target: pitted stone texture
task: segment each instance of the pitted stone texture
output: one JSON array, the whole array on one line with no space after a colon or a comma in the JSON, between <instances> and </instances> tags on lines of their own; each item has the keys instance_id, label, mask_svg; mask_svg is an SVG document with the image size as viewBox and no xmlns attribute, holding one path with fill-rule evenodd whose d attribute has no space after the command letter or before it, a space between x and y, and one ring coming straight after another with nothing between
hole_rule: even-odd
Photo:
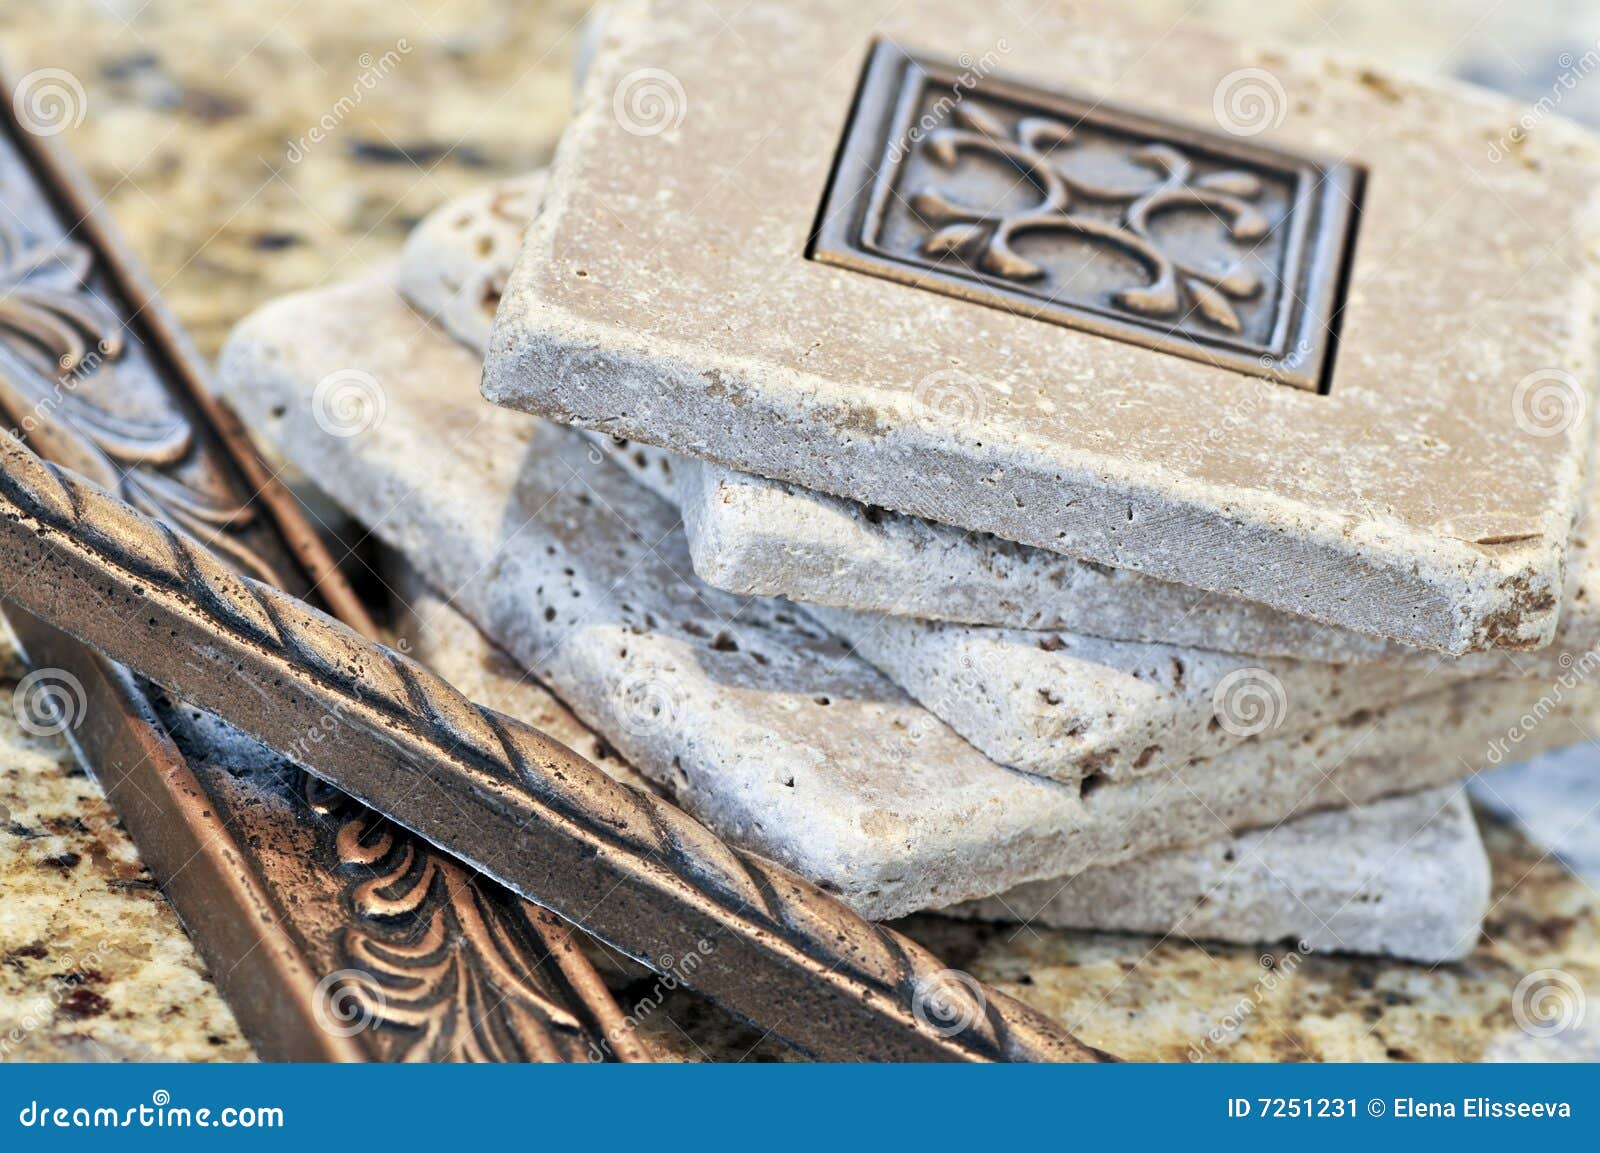
<instances>
[{"instance_id":1,"label":"pitted stone texture","mask_svg":"<svg viewBox=\"0 0 1600 1153\"><path fill-rule=\"evenodd\" d=\"M477 359L447 336L422 324L388 284L378 281L289 298L256 314L235 331L222 357L220 384L252 423L426 577L632 763L729 839L780 861L841 895L868 916L887 917L1000 892L1017 884L1131 859L1162 847L1196 844L1303 813L1436 785L1469 773L1514 717L1536 703L1538 686L1502 682L1454 689L1291 739L1264 742L1157 777L1082 790L998 767L797 611L780 603L737 598L694 581L675 513L562 429L483 405L476 396ZM387 397L382 420L356 435L326 419L316 403L319 382L347 369L368 373ZM1530 733L1522 750L1576 739L1567 712L1581 706L1575 693Z\"/></svg>"},{"instance_id":2,"label":"pitted stone texture","mask_svg":"<svg viewBox=\"0 0 1600 1153\"><path fill-rule=\"evenodd\" d=\"M492 329L493 320L528 223L536 216L546 185L546 172L541 169L516 178L498 181L436 209L412 230L404 247L396 273L401 293L425 316L473 347L485 348Z\"/></svg>"},{"instance_id":3,"label":"pitted stone texture","mask_svg":"<svg viewBox=\"0 0 1600 1153\"><path fill-rule=\"evenodd\" d=\"M1214 757L1249 740L1293 736L1357 712L1393 704L1463 679L1456 670L1378 666L1358 668L1274 658L1241 657L1198 649L1120 642L1072 634L965 626L813 607L812 616L997 763L1075 785L1093 777L1115 782L1142 773L1166 773L1173 763Z\"/></svg>"},{"instance_id":4,"label":"pitted stone texture","mask_svg":"<svg viewBox=\"0 0 1600 1153\"><path fill-rule=\"evenodd\" d=\"M937 0L908 7L881 0L749 5L739 0L639 0L609 14L601 51L498 315L483 382L496 402L840 495L1452 653L1548 644L1559 613L1567 534L1579 504L1588 421L1533 428L1529 402L1554 373L1576 415L1592 392L1596 351L1592 200L1600 183L1600 153L1586 134L1552 116L1540 120L1517 163L1492 164L1484 150L1522 110L1500 97L1395 78L1299 52L1264 53L1184 29L1157 37L1112 3L1040 8L1022 28L1006 9ZM1009 45L999 71L1030 84L1126 104L1181 122L1211 125L1219 87L1243 68L1268 69L1286 92L1285 118L1253 141L1354 159L1370 171L1331 392L1318 395L803 258L868 48L880 36L951 58ZM615 109L618 90L666 60L687 98L664 132L646 136ZM938 400L953 376L959 404Z\"/></svg>"},{"instance_id":5,"label":"pitted stone texture","mask_svg":"<svg viewBox=\"0 0 1600 1153\"><path fill-rule=\"evenodd\" d=\"M480 356L486 351L496 310L528 226L537 214L546 184L546 171L541 169L524 175L505 179L439 207L422 220L408 237L396 272L400 293L418 310ZM646 444L636 444L604 434L586 431L597 453L603 453L664 499L673 500L678 469L699 467L698 463ZM585 49L592 52L601 20L593 13L584 25Z\"/></svg>"},{"instance_id":6,"label":"pitted stone texture","mask_svg":"<svg viewBox=\"0 0 1600 1153\"><path fill-rule=\"evenodd\" d=\"M710 584L747 595L783 596L810 604L960 623L1029 629L1060 629L1124 640L1197 646L1222 651L1345 662L1415 654L1404 646L1234 598L1059 554L818 493L711 464L680 469L679 499L697 573Z\"/></svg>"},{"instance_id":7,"label":"pitted stone texture","mask_svg":"<svg viewBox=\"0 0 1600 1153\"><path fill-rule=\"evenodd\" d=\"M1063 928L1114 930L1236 942L1294 941L1307 950L1383 954L1432 964L1465 958L1477 944L1491 888L1488 860L1466 794L1457 786L1313 815L1209 845L1154 854L1118 868L1093 869L1063 880L1030 883L997 897L955 907L951 915Z\"/></svg>"},{"instance_id":8,"label":"pitted stone texture","mask_svg":"<svg viewBox=\"0 0 1600 1153\"><path fill-rule=\"evenodd\" d=\"M672 495L681 507L696 572L710 584L746 595L779 596L809 604L967 624L1038 630L1060 629L1108 639L1187 646L1226 652L1344 664L1381 663L1433 668L1438 655L1255 603L1163 580L868 506L719 466L678 458L673 465L679 481ZM1536 652L1471 654L1452 659L1462 674L1555 676L1581 654L1600 647L1600 565L1589 542L1588 526L1600 520L1600 469L1589 479L1582 513L1569 541L1568 597L1552 644Z\"/></svg>"},{"instance_id":9,"label":"pitted stone texture","mask_svg":"<svg viewBox=\"0 0 1600 1153\"><path fill-rule=\"evenodd\" d=\"M1487 897L1488 865L1469 807L1453 788L1298 818L1267 831L1244 833L1201 846L1160 852L1064 878L1032 883L1000 896L946 910L956 916L1085 929L1165 933L1236 942L1304 941L1313 949L1393 955L1431 963L1456 958L1475 943ZM388 566L403 612L397 631L413 644L413 654L471 698L534 725L633 787L651 789L651 784L417 575L408 562Z\"/></svg>"},{"instance_id":10,"label":"pitted stone texture","mask_svg":"<svg viewBox=\"0 0 1600 1153\"><path fill-rule=\"evenodd\" d=\"M709 584L744 595L773 596L824 606L961 623L1028 629L1063 629L1089 636L1335 663L1408 663L1425 670L1438 660L1433 654L1246 601L876 508L599 434L586 433L619 464L659 495L680 506L696 573ZM417 226L402 257L400 283L407 300L480 355L486 351L498 292L463 291L462 286L504 286L525 230L536 213L546 178L544 170L500 182L441 207ZM1462 672L1508 675L1557 675L1560 654L1574 655L1600 645L1600 576L1582 530L1590 515L1600 516L1600 476L1591 475L1583 517L1570 542L1571 594L1553 646L1509 660L1488 656L1463 658Z\"/></svg>"}]
</instances>

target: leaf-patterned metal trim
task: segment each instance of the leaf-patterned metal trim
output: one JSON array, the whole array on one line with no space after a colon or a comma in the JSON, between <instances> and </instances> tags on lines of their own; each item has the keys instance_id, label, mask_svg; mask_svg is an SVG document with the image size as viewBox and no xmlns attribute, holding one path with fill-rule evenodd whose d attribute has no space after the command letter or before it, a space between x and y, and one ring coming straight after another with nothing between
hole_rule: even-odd
<instances>
[{"instance_id":1,"label":"leaf-patterned metal trim","mask_svg":"<svg viewBox=\"0 0 1600 1153\"><path fill-rule=\"evenodd\" d=\"M947 970L927 951L891 930L869 923L803 879L774 864L731 848L679 809L615 782L575 753L522 723L473 704L425 669L271 587L239 576L189 540L7 437L0 440L0 593L278 749L298 748L308 725L332 717L340 740L310 743L299 752L308 770L397 819L528 898L539 902L659 971L695 951L704 959L684 981L817 1056L840 1059L1092 1060L1104 1058L1035 1011L991 989L955 994L941 981ZM938 1020L928 1012L929 990L936 990Z\"/></svg>"},{"instance_id":2,"label":"leaf-patterned metal trim","mask_svg":"<svg viewBox=\"0 0 1600 1153\"><path fill-rule=\"evenodd\" d=\"M240 975L253 1003L235 1007L267 1055L297 1059L506 1060L649 1060L649 1052L582 951L570 926L454 863L430 845L322 785L316 806L296 788L294 810L250 827L252 842L218 850L215 782L234 779L235 763L199 771L169 737L182 735L192 756L230 758L190 725L187 709L158 716L131 677L29 614L17 613L12 620L34 656L78 671L104 720L78 743L114 798L137 809L128 823L154 866L170 852L189 878L217 869L201 910L179 906L208 959ZM328 588L352 625L372 627L314 538L290 543L284 536L311 531L263 476L237 429L196 389L193 368L164 311L105 228L80 177L47 140L13 136L24 164L0 156L0 185L18 176L48 184L48 198L81 214L71 233L50 246L33 239L16 217L0 223L0 408L33 445L258 577ZM312 892L290 893L280 926L261 924L240 957L212 952L217 942L239 940L238 928L218 921L271 903L275 875L260 850L293 848L297 831L326 843L300 866L347 887L348 920L335 929L341 970L386 957L391 969L421 937L444 940L443 985L418 979L415 965L393 1011L367 1013L373 1028L359 1036L319 1028L317 974L295 946L295 934L315 934ZM392 851L420 864L438 882L421 889L404 913L357 899L371 872L339 855L376 825ZM111 411L92 399L116 393L129 349L142 335L156 381L170 401L157 418ZM278 799L259 786L246 807L260 813ZM255 1004L263 985L283 992L282 1005ZM122 303L149 328L143 333L120 319Z\"/></svg>"}]
</instances>

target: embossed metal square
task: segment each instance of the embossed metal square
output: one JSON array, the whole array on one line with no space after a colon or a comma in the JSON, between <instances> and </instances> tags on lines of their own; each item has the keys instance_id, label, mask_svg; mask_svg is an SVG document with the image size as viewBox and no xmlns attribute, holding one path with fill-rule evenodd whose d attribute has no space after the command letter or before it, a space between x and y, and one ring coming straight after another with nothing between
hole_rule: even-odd
<instances>
[{"instance_id":1,"label":"embossed metal square","mask_svg":"<svg viewBox=\"0 0 1600 1153\"><path fill-rule=\"evenodd\" d=\"M820 214L810 254L814 259L1315 391L1328 388L1341 304L1343 272L1353 244L1362 174L1354 165L1322 163L1235 138L975 74L975 69L923 59L885 41L873 49Z\"/></svg>"}]
</instances>

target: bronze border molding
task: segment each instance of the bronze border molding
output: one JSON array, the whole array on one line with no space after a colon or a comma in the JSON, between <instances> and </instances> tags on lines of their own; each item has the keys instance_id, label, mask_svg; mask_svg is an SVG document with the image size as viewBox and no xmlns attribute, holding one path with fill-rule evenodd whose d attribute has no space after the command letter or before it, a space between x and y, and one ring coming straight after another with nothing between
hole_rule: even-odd
<instances>
[{"instance_id":1,"label":"bronze border molding","mask_svg":"<svg viewBox=\"0 0 1600 1153\"><path fill-rule=\"evenodd\" d=\"M1347 267L1355 241L1364 173L1354 164L1318 161L1215 132L987 75L973 65L922 56L882 40L870 52L807 255L821 262L1316 392L1329 388Z\"/></svg>"},{"instance_id":2,"label":"bronze border molding","mask_svg":"<svg viewBox=\"0 0 1600 1153\"><path fill-rule=\"evenodd\" d=\"M207 709L525 897L542 905L659 972L668 973L817 1058L844 1060L1104 1060L1044 1016L998 991L957 979L931 954L892 930L872 924L783 867L729 847L680 809L617 783L575 753L519 721L473 704L427 670L281 591L231 571L197 543L7 438L0 439L0 576L6 596L183 698ZM336 725L336 741L310 738Z\"/></svg>"},{"instance_id":3,"label":"bronze border molding","mask_svg":"<svg viewBox=\"0 0 1600 1153\"><path fill-rule=\"evenodd\" d=\"M295 1060L647 1060L650 1056L566 926L325 786L220 722L162 694L35 616L11 605L8 619L35 667L57 669L83 690L81 714L66 734L124 821L252 1044L263 1058ZM24 132L9 101L0 139L0 195L36 228L0 224L0 410L39 452L88 474L213 549L225 562L320 598L355 628L375 636L373 624L287 492L273 480L231 416L210 398L198 359L95 202L88 184L54 143Z\"/></svg>"}]
</instances>

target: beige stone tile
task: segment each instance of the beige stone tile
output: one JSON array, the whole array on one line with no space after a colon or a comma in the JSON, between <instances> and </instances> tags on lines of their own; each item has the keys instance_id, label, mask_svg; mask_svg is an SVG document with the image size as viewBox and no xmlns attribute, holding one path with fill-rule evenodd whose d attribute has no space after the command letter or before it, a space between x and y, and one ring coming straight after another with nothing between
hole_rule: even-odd
<instances>
[{"instance_id":1,"label":"beige stone tile","mask_svg":"<svg viewBox=\"0 0 1600 1153\"><path fill-rule=\"evenodd\" d=\"M936 3L908 11L848 2L771 6L660 3L614 13L545 204L505 296L485 378L486 394L504 403L846 496L1447 651L1547 643L1559 609L1565 537L1578 503L1588 424L1556 415L1557 428L1535 427L1527 401L1547 383L1575 417L1592 386L1594 348L1590 218L1597 154L1586 136L1550 117L1539 124L1515 164L1492 164L1484 147L1517 112L1508 102L1293 53L1255 51L1183 28L1159 40L1138 32L1120 6L1039 14L1020 29L1009 10ZM1074 58L1073 88L1197 124L1211 123L1218 87L1242 69L1264 69L1286 93L1285 120L1251 140L1355 159L1370 172L1333 388L1323 396L803 259L865 52L875 34L955 55L1007 43L1006 74L1059 87L1059 59ZM669 69L685 95L661 134L634 133L610 97L649 67ZM972 383L968 404L930 404L918 389L954 369ZM783 52L727 51L733 35ZM1458 243L1462 235L1493 236L1493 246Z\"/></svg>"}]
</instances>

